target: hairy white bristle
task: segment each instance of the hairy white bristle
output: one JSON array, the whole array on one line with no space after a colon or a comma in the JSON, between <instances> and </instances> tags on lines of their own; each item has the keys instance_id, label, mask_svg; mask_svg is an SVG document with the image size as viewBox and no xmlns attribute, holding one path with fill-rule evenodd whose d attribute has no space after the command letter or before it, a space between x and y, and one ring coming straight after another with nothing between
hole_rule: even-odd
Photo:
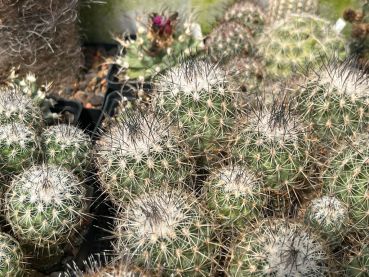
<instances>
[{"instance_id":1,"label":"hairy white bristle","mask_svg":"<svg viewBox=\"0 0 369 277\"><path fill-rule=\"evenodd\" d=\"M43 135L46 139L46 143L50 142L51 140L55 140L55 142L68 147L69 146L76 146L78 147L83 144L88 142L89 140L89 136L80 129L74 126L66 124L57 124L59 125L54 125L49 127L44 131Z\"/></svg>"}]
</instances>

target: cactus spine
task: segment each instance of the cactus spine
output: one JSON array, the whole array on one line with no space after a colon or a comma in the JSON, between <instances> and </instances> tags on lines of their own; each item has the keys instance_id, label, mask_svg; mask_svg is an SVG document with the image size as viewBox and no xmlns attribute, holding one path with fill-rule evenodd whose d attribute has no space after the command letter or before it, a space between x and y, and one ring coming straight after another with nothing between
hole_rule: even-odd
<instances>
[{"instance_id":1,"label":"cactus spine","mask_svg":"<svg viewBox=\"0 0 369 277\"><path fill-rule=\"evenodd\" d=\"M318 0L270 0L267 13L267 16L269 24L273 24L277 21L287 18L290 14L302 14L306 13L311 14L315 14L318 9Z\"/></svg>"},{"instance_id":2,"label":"cactus spine","mask_svg":"<svg viewBox=\"0 0 369 277\"><path fill-rule=\"evenodd\" d=\"M368 276L369 272L369 247L367 243L363 243L357 253L352 253L352 255L350 255L346 264L344 264L345 272L345 276L352 277L363 277Z\"/></svg>"},{"instance_id":3,"label":"cactus spine","mask_svg":"<svg viewBox=\"0 0 369 277\"><path fill-rule=\"evenodd\" d=\"M17 241L7 234L1 232L0 235L0 275L4 277L21 277L25 275L25 261L23 253Z\"/></svg>"}]
</instances>

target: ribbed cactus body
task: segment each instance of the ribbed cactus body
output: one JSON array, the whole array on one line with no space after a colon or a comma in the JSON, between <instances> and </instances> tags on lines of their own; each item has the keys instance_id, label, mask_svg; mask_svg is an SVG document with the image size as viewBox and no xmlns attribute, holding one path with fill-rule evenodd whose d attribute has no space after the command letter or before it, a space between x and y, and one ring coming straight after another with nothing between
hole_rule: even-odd
<instances>
[{"instance_id":1,"label":"ribbed cactus body","mask_svg":"<svg viewBox=\"0 0 369 277\"><path fill-rule=\"evenodd\" d=\"M132 194L136 194L142 192L146 186L157 187L184 182L191 174L192 170L192 166L186 149L179 146L179 141L176 140L167 123L158 116L151 114L145 114L138 112L134 112L122 118L118 124L110 128L101 138L97 143L96 148L96 161L99 177L105 189L112 199L118 204Z\"/></svg>"},{"instance_id":2,"label":"ribbed cactus body","mask_svg":"<svg viewBox=\"0 0 369 277\"><path fill-rule=\"evenodd\" d=\"M231 247L230 258L227 273L231 276L237 277L250 276L260 277L265 276L291 277L298 276L310 276L308 277L327 276L330 272L328 265L329 256L326 246L319 236L309 232L306 227L298 223L290 223L279 220L265 221L259 223L255 228L251 228L244 233L239 240Z\"/></svg>"},{"instance_id":3,"label":"ribbed cactus body","mask_svg":"<svg viewBox=\"0 0 369 277\"><path fill-rule=\"evenodd\" d=\"M369 246L367 243L363 243L360 248L358 252L354 252L348 257L348 261L347 262L344 266L345 272L344 271L345 276L352 277L364 277L369 275Z\"/></svg>"},{"instance_id":4,"label":"ribbed cactus body","mask_svg":"<svg viewBox=\"0 0 369 277\"><path fill-rule=\"evenodd\" d=\"M211 276L212 263L216 253L212 240L214 228L202 208L198 203L196 199L182 191L163 189L160 190L148 192L132 199L130 203L117 218L115 232L117 239L115 247L117 254L129 256L135 264L140 265L161 274L161 276Z\"/></svg>"},{"instance_id":5,"label":"ribbed cactus body","mask_svg":"<svg viewBox=\"0 0 369 277\"><path fill-rule=\"evenodd\" d=\"M267 15L268 23L272 24L287 17L292 14L304 14L302 13L314 14L318 11L318 0L269 0Z\"/></svg>"},{"instance_id":6,"label":"ribbed cactus body","mask_svg":"<svg viewBox=\"0 0 369 277\"><path fill-rule=\"evenodd\" d=\"M227 10L224 17L224 21L228 22L233 21L240 25L245 27L252 36L256 36L262 31L264 24L265 19L264 14L262 10L258 5L258 4L246 1L239 1Z\"/></svg>"},{"instance_id":7,"label":"ribbed cactus body","mask_svg":"<svg viewBox=\"0 0 369 277\"><path fill-rule=\"evenodd\" d=\"M22 123L15 123L11 124L0 125L0 162L1 170L4 174L15 173L19 172L31 165L37 158L39 147L39 143L34 130L28 127Z\"/></svg>"},{"instance_id":8,"label":"ribbed cactus body","mask_svg":"<svg viewBox=\"0 0 369 277\"><path fill-rule=\"evenodd\" d=\"M306 67L306 64L318 62L324 55L330 57L335 55L341 57L345 56L345 45L343 37L336 33L329 22L313 15L304 14L302 15L290 15L287 19L274 24L261 36L258 43L259 47L259 54L263 57L266 68L267 75L271 78L275 79L282 78L289 78Z\"/></svg>"},{"instance_id":9,"label":"ribbed cactus body","mask_svg":"<svg viewBox=\"0 0 369 277\"><path fill-rule=\"evenodd\" d=\"M25 265L26 265L23 253L20 247L18 242L6 233L0 233L0 275L4 277L20 277L25 276Z\"/></svg>"},{"instance_id":10,"label":"ribbed cactus body","mask_svg":"<svg viewBox=\"0 0 369 277\"><path fill-rule=\"evenodd\" d=\"M70 125L60 124L58 125L50 126L43 132L42 137L43 146L46 160L50 164L67 167L66 168L80 172L87 170L90 164L90 154L92 146L89 136L80 129Z\"/></svg>"},{"instance_id":11,"label":"ribbed cactus body","mask_svg":"<svg viewBox=\"0 0 369 277\"><path fill-rule=\"evenodd\" d=\"M88 209L88 204L86 198L86 189L76 177L67 170L61 167L41 165L31 167L14 178L5 194L5 198L4 205L6 213L6 218L15 235L19 240L21 244L30 245L32 249L39 247L44 248L55 247L63 243L70 242L77 231L81 228L81 224Z\"/></svg>"},{"instance_id":12,"label":"ribbed cactus body","mask_svg":"<svg viewBox=\"0 0 369 277\"><path fill-rule=\"evenodd\" d=\"M181 132L181 136L192 148L196 152L206 153L219 150L221 144L223 144L234 123L236 108L238 104L236 94L230 86L224 72L219 69L218 66L199 59L198 61L187 61L169 70L157 79L157 88L158 92L154 100L157 109L162 114L178 124Z\"/></svg>"}]
</instances>

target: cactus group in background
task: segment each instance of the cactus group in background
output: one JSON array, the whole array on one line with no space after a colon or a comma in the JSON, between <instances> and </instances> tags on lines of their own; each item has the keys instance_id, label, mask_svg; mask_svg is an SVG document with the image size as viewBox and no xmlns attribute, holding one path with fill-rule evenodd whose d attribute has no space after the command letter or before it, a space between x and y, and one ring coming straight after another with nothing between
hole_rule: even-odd
<instances>
[{"instance_id":1,"label":"cactus group in background","mask_svg":"<svg viewBox=\"0 0 369 277\"><path fill-rule=\"evenodd\" d=\"M229 264L226 272L232 277L253 276L287 276L291 277L296 276L326 276L333 271L329 267L329 251L323 240L317 235L311 232L304 226L298 223L291 223L280 220L264 220L252 228L252 226L241 234L241 238L231 247Z\"/></svg>"},{"instance_id":2,"label":"cactus group in background","mask_svg":"<svg viewBox=\"0 0 369 277\"><path fill-rule=\"evenodd\" d=\"M196 55L204 49L204 45L202 41L202 35L198 25L194 23L181 18L177 12L170 15L165 13L160 14L152 13L139 25L135 40L128 40L124 39L119 41L125 49L122 55L117 57L116 63L122 67L122 75L125 80L132 79L138 79L140 82L146 80L176 64L179 60L179 56L192 56Z\"/></svg>"},{"instance_id":3,"label":"cactus group in background","mask_svg":"<svg viewBox=\"0 0 369 277\"><path fill-rule=\"evenodd\" d=\"M315 14L318 10L318 0L270 0L269 2L267 14L268 23L273 24L278 21L286 18L292 14L302 14L306 13L311 14Z\"/></svg>"},{"instance_id":4,"label":"cactus group in background","mask_svg":"<svg viewBox=\"0 0 369 277\"><path fill-rule=\"evenodd\" d=\"M259 48L259 54L263 58L267 75L273 79L292 77L298 71L302 71L308 64L318 62L322 56L326 56L330 57L335 55L342 58L346 53L344 38L336 32L331 25L330 22L316 16L305 14L301 15L291 15L286 20L280 21L268 28L263 34L258 42Z\"/></svg>"},{"instance_id":5,"label":"cactus group in background","mask_svg":"<svg viewBox=\"0 0 369 277\"><path fill-rule=\"evenodd\" d=\"M115 232L117 239L115 247L116 252L123 257L127 255L137 264L164 276L210 276L217 251L213 239L215 229L208 216L195 198L191 195L179 189L170 189L162 188L154 191L148 191L139 196L133 198L127 207L117 216Z\"/></svg>"},{"instance_id":6,"label":"cactus group in background","mask_svg":"<svg viewBox=\"0 0 369 277\"><path fill-rule=\"evenodd\" d=\"M6 277L21 277L25 275L25 268L26 262L22 251L20 247L18 242L6 233L0 232L0 254L1 252L0 261L0 275Z\"/></svg>"}]
</instances>

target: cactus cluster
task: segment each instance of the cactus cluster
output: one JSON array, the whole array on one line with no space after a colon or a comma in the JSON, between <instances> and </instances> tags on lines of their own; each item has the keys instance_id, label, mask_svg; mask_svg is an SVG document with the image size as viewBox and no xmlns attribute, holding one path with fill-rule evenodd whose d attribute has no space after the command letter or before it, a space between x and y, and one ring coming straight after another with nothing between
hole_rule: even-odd
<instances>
[{"instance_id":1,"label":"cactus cluster","mask_svg":"<svg viewBox=\"0 0 369 277\"><path fill-rule=\"evenodd\" d=\"M268 22L269 24L273 24L279 20L283 20L292 14L302 14L306 13L311 14L315 14L318 9L318 0L270 0L269 2L267 14Z\"/></svg>"}]
</instances>

